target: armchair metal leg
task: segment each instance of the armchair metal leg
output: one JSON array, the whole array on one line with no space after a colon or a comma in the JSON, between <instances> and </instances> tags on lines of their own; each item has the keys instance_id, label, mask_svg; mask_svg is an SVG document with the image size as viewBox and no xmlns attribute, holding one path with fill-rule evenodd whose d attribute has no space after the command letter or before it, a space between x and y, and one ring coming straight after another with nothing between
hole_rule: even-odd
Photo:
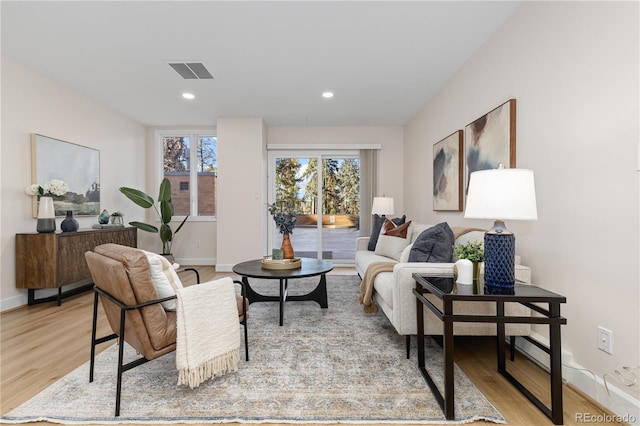
<instances>
[{"instance_id":1,"label":"armchair metal leg","mask_svg":"<svg viewBox=\"0 0 640 426\"><path fill-rule=\"evenodd\" d=\"M92 325L91 346L90 359L90 363L89 382L92 383L93 379L95 360L96 335L97 331L97 325L98 301L99 297L97 292L94 292L94 299L93 312Z\"/></svg>"},{"instance_id":2,"label":"armchair metal leg","mask_svg":"<svg viewBox=\"0 0 640 426\"><path fill-rule=\"evenodd\" d=\"M94 305L93 309L92 330L91 349L90 362L90 366L89 383L93 382L94 371L95 361L95 349L97 345L117 338L117 336L115 333L100 338L96 338L97 330L97 322L98 312L99 296L96 291L94 294Z\"/></svg>"},{"instance_id":3,"label":"armchair metal leg","mask_svg":"<svg viewBox=\"0 0 640 426\"><path fill-rule=\"evenodd\" d=\"M115 411L115 415L117 418L120 414L121 389L122 381L123 365L124 353L124 341L125 325L126 311L123 309L121 309L120 324L120 330L118 343L119 347L118 364L117 376L116 395Z\"/></svg>"}]
</instances>

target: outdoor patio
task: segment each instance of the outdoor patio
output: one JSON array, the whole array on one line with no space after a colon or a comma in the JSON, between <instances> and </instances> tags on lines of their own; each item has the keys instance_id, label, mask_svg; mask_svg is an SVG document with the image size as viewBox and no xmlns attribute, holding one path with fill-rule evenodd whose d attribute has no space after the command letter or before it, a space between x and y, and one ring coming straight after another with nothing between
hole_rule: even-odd
<instances>
[{"instance_id":1,"label":"outdoor patio","mask_svg":"<svg viewBox=\"0 0 640 426\"><path fill-rule=\"evenodd\" d=\"M355 241L359 234L359 230L355 227L347 228L325 227L322 230L323 252L323 259L329 259L337 263L353 263L355 258ZM317 257L318 231L316 227L308 227L296 227L291 235L291 240L296 257ZM279 245L282 237L280 236L277 244Z\"/></svg>"}]
</instances>

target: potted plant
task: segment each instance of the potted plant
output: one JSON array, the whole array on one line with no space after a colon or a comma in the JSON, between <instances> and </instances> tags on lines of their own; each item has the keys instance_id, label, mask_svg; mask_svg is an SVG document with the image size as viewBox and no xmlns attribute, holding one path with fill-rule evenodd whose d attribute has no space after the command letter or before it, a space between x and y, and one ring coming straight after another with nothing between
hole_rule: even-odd
<instances>
[{"instance_id":1,"label":"potted plant","mask_svg":"<svg viewBox=\"0 0 640 426\"><path fill-rule=\"evenodd\" d=\"M455 244L453 248L455 254L458 259L467 259L474 263L480 263L484 261L484 252L483 243L480 241L470 241L465 244Z\"/></svg>"},{"instance_id":2,"label":"potted plant","mask_svg":"<svg viewBox=\"0 0 640 426\"><path fill-rule=\"evenodd\" d=\"M479 280L480 274L480 265L484 260L484 252L483 243L480 241L470 241L464 244L454 244L453 249L455 254L458 259L466 259L472 262L473 266L473 276L474 288ZM474 293L479 290L474 289Z\"/></svg>"},{"instance_id":3,"label":"potted plant","mask_svg":"<svg viewBox=\"0 0 640 426\"><path fill-rule=\"evenodd\" d=\"M120 192L140 207L147 208L153 207L160 220L161 224L159 229L155 226L146 223L135 221L129 222L130 225L147 232L158 233L163 244L162 253L165 256L172 256L171 251L173 236L179 232L189 216L188 214L174 232L170 223L174 213L174 209L171 200L171 185L168 179L164 178L161 183L158 198L158 205L156 205L152 197L139 190L127 187L119 187Z\"/></svg>"},{"instance_id":4,"label":"potted plant","mask_svg":"<svg viewBox=\"0 0 640 426\"><path fill-rule=\"evenodd\" d=\"M111 223L111 224L119 226L123 226L124 220L124 216L122 212L118 211L111 213L110 217Z\"/></svg>"}]
</instances>

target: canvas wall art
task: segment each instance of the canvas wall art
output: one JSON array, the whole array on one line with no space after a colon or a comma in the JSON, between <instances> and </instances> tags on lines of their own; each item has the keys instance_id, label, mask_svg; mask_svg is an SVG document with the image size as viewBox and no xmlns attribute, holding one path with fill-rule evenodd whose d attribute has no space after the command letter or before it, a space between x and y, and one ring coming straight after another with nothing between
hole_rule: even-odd
<instances>
[{"instance_id":1,"label":"canvas wall art","mask_svg":"<svg viewBox=\"0 0 640 426\"><path fill-rule=\"evenodd\" d=\"M462 184L462 165L463 131L459 130L433 145L433 210L442 211L461 211L463 207Z\"/></svg>"},{"instance_id":2,"label":"canvas wall art","mask_svg":"<svg viewBox=\"0 0 640 426\"><path fill-rule=\"evenodd\" d=\"M516 168L516 99L511 99L474 121L465 127L465 141L464 145L465 159L465 194L466 194L471 173L478 170L495 169L502 163L505 168Z\"/></svg>"},{"instance_id":3,"label":"canvas wall art","mask_svg":"<svg viewBox=\"0 0 640 426\"><path fill-rule=\"evenodd\" d=\"M98 150L37 134L31 134L32 152L32 183L36 183L41 185L54 179L63 180L68 186L68 192L63 196L54 198L55 216L64 216L67 210L72 210L75 216L100 215L100 154ZM37 217L37 197L34 197L33 216Z\"/></svg>"}]
</instances>

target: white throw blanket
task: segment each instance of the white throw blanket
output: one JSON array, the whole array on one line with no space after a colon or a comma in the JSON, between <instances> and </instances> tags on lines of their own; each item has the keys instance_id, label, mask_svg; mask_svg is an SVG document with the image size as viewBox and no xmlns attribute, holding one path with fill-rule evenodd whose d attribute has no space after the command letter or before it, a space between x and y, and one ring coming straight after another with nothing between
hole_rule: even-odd
<instances>
[{"instance_id":1,"label":"white throw blanket","mask_svg":"<svg viewBox=\"0 0 640 426\"><path fill-rule=\"evenodd\" d=\"M224 374L229 371L236 371L239 359L240 337L239 322L234 285L231 278L227 277L221 279L183 288L177 291L177 322L176 365L179 372L178 385L185 384L192 389L208 379Z\"/></svg>"}]
</instances>

